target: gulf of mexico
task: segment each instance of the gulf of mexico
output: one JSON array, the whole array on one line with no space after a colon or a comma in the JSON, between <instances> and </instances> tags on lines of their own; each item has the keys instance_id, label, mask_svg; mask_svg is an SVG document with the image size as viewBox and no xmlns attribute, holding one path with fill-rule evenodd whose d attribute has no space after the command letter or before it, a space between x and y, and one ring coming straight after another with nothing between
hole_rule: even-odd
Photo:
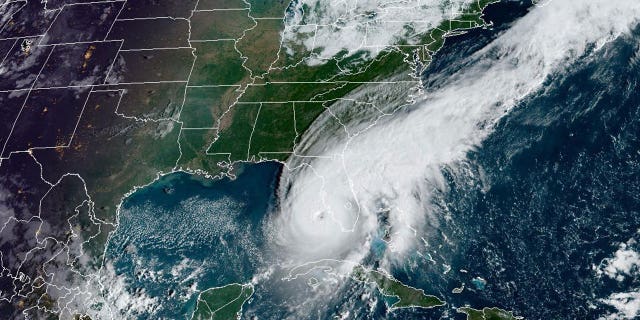
<instances>
[{"instance_id":1,"label":"gulf of mexico","mask_svg":"<svg viewBox=\"0 0 640 320\"><path fill-rule=\"evenodd\" d=\"M123 278L123 289L136 300L153 299L153 310L146 310L137 316L141 318L157 318L176 319L188 317L193 309L197 292L209 288L235 282L245 283L250 281L256 269L264 263L262 251L263 243L262 220L275 201L274 192L281 167L278 163L267 162L256 164L244 164L240 166L236 179L209 179L180 172L165 176L152 184L139 190L124 201L119 218L118 228L112 236L107 249L105 264L105 276Z\"/></svg>"}]
</instances>

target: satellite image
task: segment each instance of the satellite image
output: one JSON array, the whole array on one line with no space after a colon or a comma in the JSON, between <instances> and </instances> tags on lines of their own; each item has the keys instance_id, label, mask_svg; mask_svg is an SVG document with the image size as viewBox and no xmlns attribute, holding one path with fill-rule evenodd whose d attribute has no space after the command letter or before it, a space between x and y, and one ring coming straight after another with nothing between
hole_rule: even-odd
<instances>
[{"instance_id":1,"label":"satellite image","mask_svg":"<svg viewBox=\"0 0 640 320\"><path fill-rule=\"evenodd\" d=\"M115 320L123 319L250 320L312 319L597 320L640 319L640 0L0 0L0 320L26 319Z\"/></svg>"}]
</instances>

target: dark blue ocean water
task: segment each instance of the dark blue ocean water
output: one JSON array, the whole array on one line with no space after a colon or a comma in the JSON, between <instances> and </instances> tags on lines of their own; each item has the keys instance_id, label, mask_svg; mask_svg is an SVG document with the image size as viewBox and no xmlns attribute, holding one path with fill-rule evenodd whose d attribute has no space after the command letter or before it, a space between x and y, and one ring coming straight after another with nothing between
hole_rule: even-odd
<instances>
[{"instance_id":1,"label":"dark blue ocean water","mask_svg":"<svg viewBox=\"0 0 640 320\"><path fill-rule=\"evenodd\" d=\"M450 213L450 219L441 219L429 240L432 263L417 255L396 268L395 275L407 283L439 293L453 306L496 306L513 311L529 319L596 319L616 310L598 301L616 292L638 291L640 279L637 273L627 276L623 282L597 276L594 268L616 251L619 244L638 237L640 222L640 29L632 34L618 39L591 57L579 60L566 71L547 80L544 88L519 105L499 125L495 131L458 171L442 168L448 181L448 191L439 195L436 202L442 212ZM482 40L491 33L480 32L453 40L445 50L453 52L435 63L431 72L447 72L448 64L455 65L457 48L482 47ZM393 318L450 318L454 315L419 310L397 313ZM469 289L460 294L452 294L450 290L463 284ZM427 75L435 86L439 77ZM478 287L478 277L485 279L486 283Z\"/></svg>"},{"instance_id":2,"label":"dark blue ocean water","mask_svg":"<svg viewBox=\"0 0 640 320\"><path fill-rule=\"evenodd\" d=\"M592 267L616 251L618 244L636 236L640 221L640 69L638 58L640 46L640 32L636 32L610 44L592 59L585 59L570 67L569 72L550 78L545 89L523 103L507 118L478 152L471 155L470 172L482 170L489 184L484 192L474 189L472 179L451 175L450 180L453 192L447 196L456 223L447 224L448 232L459 235L455 266L473 269L488 280L488 286L478 295L485 299L519 311L530 319L593 319L606 310L594 301L615 292L624 292L638 289L638 277L620 283L596 277Z\"/></svg>"},{"instance_id":3,"label":"dark blue ocean water","mask_svg":"<svg viewBox=\"0 0 640 320\"><path fill-rule=\"evenodd\" d=\"M311 314L309 318L328 319L338 310L348 308L361 319L464 319L452 309L467 304L474 307L495 306L513 311L529 319L595 319L614 310L597 301L613 293L637 290L640 286L639 276L631 276L620 282L596 276L593 267L614 253L620 243L636 237L640 220L640 31L610 43L592 57L579 60L565 71L548 79L543 89L518 105L499 125L491 136L456 171L443 168L449 189L436 195L434 203L451 217L433 224L434 229L424 236L429 244L391 270L394 276L406 283L447 300L447 307L431 310L400 310L388 315L382 301L370 308L361 297L365 291L356 283ZM246 165L236 180L207 181L182 174L168 176L131 196L125 203L118 228L109 246L107 261L113 261L117 273L125 276L131 288L141 288L151 296L162 297L166 302L158 316L177 319L188 315L194 304L192 285L199 290L232 282L247 282L260 266L270 262L263 254L262 219L271 205L280 165L272 163ZM512 21L526 12L527 3L505 2L488 9L487 15L496 25L492 30L476 30L449 40L424 75L426 86L438 87L439 79L464 66L455 62L489 42ZM276 288L267 287L275 281L258 284L255 300L248 304L249 315L275 319L286 314L287 305L280 300L268 305ZM463 283L466 289L460 294L450 292ZM376 250L384 251L384 246L374 246Z\"/></svg>"},{"instance_id":4,"label":"dark blue ocean water","mask_svg":"<svg viewBox=\"0 0 640 320\"><path fill-rule=\"evenodd\" d=\"M159 310L150 317L157 318L178 319L190 315L195 303L194 291L235 282L247 283L255 273L255 268L263 264L261 260L262 233L261 226L263 216L273 202L275 183L282 165L276 163L261 163L253 165L242 166L236 179L208 179L183 173L177 173L165 176L149 186L139 190L124 202L117 230L111 238L107 252L106 262L113 264L116 273L125 279L130 292L144 292L147 296L159 298ZM140 318L147 318L149 314L142 314Z\"/></svg>"}]
</instances>

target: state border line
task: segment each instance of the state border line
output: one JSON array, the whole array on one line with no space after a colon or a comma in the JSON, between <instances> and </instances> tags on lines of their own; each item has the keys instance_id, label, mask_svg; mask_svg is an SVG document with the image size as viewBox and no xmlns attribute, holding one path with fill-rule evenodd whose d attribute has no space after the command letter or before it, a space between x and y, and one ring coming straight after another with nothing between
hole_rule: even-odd
<instances>
[{"instance_id":1,"label":"state border line","mask_svg":"<svg viewBox=\"0 0 640 320\"><path fill-rule=\"evenodd\" d=\"M103 1L97 1L81 2L67 3L56 9L48 9L51 10L55 10L60 9L67 6L71 6L88 5L98 4L109 3L115 3L119 2L124 3L128 1L126 0L105 0Z\"/></svg>"},{"instance_id":2,"label":"state border line","mask_svg":"<svg viewBox=\"0 0 640 320\"><path fill-rule=\"evenodd\" d=\"M120 46L114 55L114 58L106 73L104 81L101 83L104 84L108 81L114 66L119 57L119 53L122 48L124 44L124 40L121 40Z\"/></svg>"},{"instance_id":3,"label":"state border line","mask_svg":"<svg viewBox=\"0 0 640 320\"><path fill-rule=\"evenodd\" d=\"M178 149L179 155L174 164L173 171L180 167L178 166L183 158L182 143L181 144L182 130L184 123L181 119L184 108L187 101L187 96L189 89L188 85L191 80L192 75L196 65L198 61L197 48L193 47L192 43L190 41L192 37L192 19L199 5L200 1L201 0L197 0L193 7L187 19L188 27L188 32L187 41L192 49L191 53L193 57L192 65L191 65L183 93L182 102L180 106L176 115L176 120L179 124L180 128L178 132L178 136L176 142Z\"/></svg>"},{"instance_id":4,"label":"state border line","mask_svg":"<svg viewBox=\"0 0 640 320\"><path fill-rule=\"evenodd\" d=\"M121 52L129 52L146 51L150 51L159 50L157 51L166 50L174 50L187 49L194 50L197 48L189 47L163 47L159 48L139 48L125 49L121 49L118 51L118 55ZM124 39L118 41L124 41Z\"/></svg>"},{"instance_id":5,"label":"state border line","mask_svg":"<svg viewBox=\"0 0 640 320\"><path fill-rule=\"evenodd\" d=\"M127 18L120 18L114 19L114 24L119 21L136 21L153 20L168 19L176 21L177 20L184 20L189 22L189 18L181 17L161 16L156 16L154 17L147 17Z\"/></svg>"},{"instance_id":6,"label":"state border line","mask_svg":"<svg viewBox=\"0 0 640 320\"><path fill-rule=\"evenodd\" d=\"M41 44L35 45L38 47L45 47L60 46L77 45L88 44L99 43L120 42L125 41L121 39L110 39L108 40L101 40L85 41L71 42L55 43L45 44Z\"/></svg>"},{"instance_id":7,"label":"state border line","mask_svg":"<svg viewBox=\"0 0 640 320\"><path fill-rule=\"evenodd\" d=\"M56 15L47 28L44 32L40 37L36 46L40 46L41 45L43 40L48 33L51 28L55 23L63 9L66 5L64 5L57 9L51 11L53 11L57 10L58 11ZM46 7L45 5L45 9L46 11Z\"/></svg>"},{"instance_id":8,"label":"state border line","mask_svg":"<svg viewBox=\"0 0 640 320\"><path fill-rule=\"evenodd\" d=\"M15 14L19 12L27 5L27 1L25 0L21 7L13 13L10 15L10 19L14 17ZM19 1L9 1L2 4L2 8L3 7L8 4L17 2ZM8 24L9 23L5 23L0 29L0 33L4 31L4 30Z\"/></svg>"},{"instance_id":9,"label":"state border line","mask_svg":"<svg viewBox=\"0 0 640 320\"><path fill-rule=\"evenodd\" d=\"M224 8L206 9L201 9L193 10L194 13L201 12L207 12L226 11L244 11L249 10L250 12L251 8L249 7L246 7L242 8Z\"/></svg>"},{"instance_id":10,"label":"state border line","mask_svg":"<svg viewBox=\"0 0 640 320\"><path fill-rule=\"evenodd\" d=\"M218 39L189 39L188 42L201 43L208 42L227 41L231 41L235 42L239 40L238 39L230 38L220 38Z\"/></svg>"},{"instance_id":11,"label":"state border line","mask_svg":"<svg viewBox=\"0 0 640 320\"><path fill-rule=\"evenodd\" d=\"M0 152L0 158L4 154L7 146L11 138L16 125L21 115L33 89L35 86L40 75L44 69L53 52L53 48L49 53L38 73L35 78L29 90L17 115L13 123L10 131Z\"/></svg>"},{"instance_id":12,"label":"state border line","mask_svg":"<svg viewBox=\"0 0 640 320\"><path fill-rule=\"evenodd\" d=\"M188 88L207 88L226 87L235 87L240 88L243 86L239 84L213 84L211 85L187 85Z\"/></svg>"},{"instance_id":13,"label":"state border line","mask_svg":"<svg viewBox=\"0 0 640 320\"><path fill-rule=\"evenodd\" d=\"M44 36L44 34L41 34L37 35L29 35L10 37L4 38L0 38L0 41L9 40L14 40L30 38L39 38ZM1 33L1 29L0 31Z\"/></svg>"},{"instance_id":14,"label":"state border line","mask_svg":"<svg viewBox=\"0 0 640 320\"><path fill-rule=\"evenodd\" d=\"M114 18L111 24L111 25L107 31L104 38L102 39L106 40L111 32L111 31L117 20L119 16L120 16L126 5L126 1L128 0L124 0L124 2L121 7L120 9Z\"/></svg>"},{"instance_id":15,"label":"state border line","mask_svg":"<svg viewBox=\"0 0 640 320\"><path fill-rule=\"evenodd\" d=\"M258 122L260 118L260 114L264 103L260 103L258 109L252 128L252 130L248 140L247 154L246 161L254 161L252 160L256 158L255 157L251 157L251 145L256 126L257 126Z\"/></svg>"},{"instance_id":16,"label":"state border line","mask_svg":"<svg viewBox=\"0 0 640 320\"><path fill-rule=\"evenodd\" d=\"M18 41L18 39L15 39L14 42L11 47L7 52L0 62L0 66L2 66L7 58L9 57Z\"/></svg>"},{"instance_id":17,"label":"state border line","mask_svg":"<svg viewBox=\"0 0 640 320\"><path fill-rule=\"evenodd\" d=\"M34 151L41 150L57 149L62 148L67 148L71 147L75 134L80 123L82 119L82 116L92 93L97 92L92 89L87 93L87 96L83 105L80 113L77 119L76 124L67 144L65 145L54 146L40 147L29 147L23 150L18 150L9 152L9 154L5 157L1 156L4 152L0 156L0 164L4 160L9 159L13 154L26 153L30 154ZM122 97L122 93L118 102L119 104ZM8 141L10 136L7 136L7 143ZM36 91L39 89L35 89L32 91ZM28 99L28 97L25 98Z\"/></svg>"},{"instance_id":18,"label":"state border line","mask_svg":"<svg viewBox=\"0 0 640 320\"><path fill-rule=\"evenodd\" d=\"M68 89L78 89L96 87L113 87L131 85L157 84L172 83L186 83L189 81L183 80L167 80L163 81L150 81L132 82L108 83L107 84L103 83L83 85L56 86L54 87L41 87L25 88L4 90L0 90L0 93L6 93L26 91L35 90L45 90ZM117 90L116 88L112 90Z\"/></svg>"}]
</instances>

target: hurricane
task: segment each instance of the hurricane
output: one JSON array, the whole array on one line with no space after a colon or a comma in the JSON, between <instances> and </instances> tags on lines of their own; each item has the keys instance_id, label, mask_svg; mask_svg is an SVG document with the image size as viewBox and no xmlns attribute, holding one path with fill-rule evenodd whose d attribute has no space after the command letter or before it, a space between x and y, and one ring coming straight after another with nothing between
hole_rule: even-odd
<instances>
[{"instance_id":1,"label":"hurricane","mask_svg":"<svg viewBox=\"0 0 640 320\"><path fill-rule=\"evenodd\" d=\"M420 234L429 233L429 224L435 223L434 215L440 214L430 201L433 191L445 188L441 169L446 167L452 170L465 161L467 153L479 147L501 119L533 93L543 90L543 85L550 77L567 71L577 59L587 58L602 49L606 43L629 31L638 21L640 14L640 1L561 1L557 0L540 3L485 47L465 58L458 69L432 86L406 87L398 91L372 86L362 88L321 116L297 145L294 156L288 160L279 187L279 207L269 222L276 247L295 265L322 259L361 260L370 253L372 238L381 237L388 245L384 260L401 259L420 239ZM376 96L370 107L352 108L353 102L375 92Z\"/></svg>"}]
</instances>

